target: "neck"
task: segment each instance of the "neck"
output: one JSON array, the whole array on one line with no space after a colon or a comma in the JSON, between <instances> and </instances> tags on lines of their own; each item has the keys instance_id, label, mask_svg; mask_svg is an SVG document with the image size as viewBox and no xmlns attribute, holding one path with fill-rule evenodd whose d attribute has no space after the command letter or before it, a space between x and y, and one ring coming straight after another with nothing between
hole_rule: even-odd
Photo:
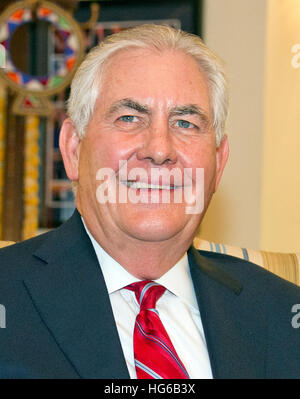
<instances>
[{"instance_id":1,"label":"neck","mask_svg":"<svg viewBox=\"0 0 300 399\"><path fill-rule=\"evenodd\" d=\"M120 234L117 239L115 234L110 234L101 230L98 225L83 217L86 226L88 230L93 237L106 252L131 274L137 278L143 280L155 280L159 278L169 270L181 259L192 243L192 239L188 240L180 240L177 235L168 240L157 242L151 242L134 239L123 238Z\"/></svg>"}]
</instances>

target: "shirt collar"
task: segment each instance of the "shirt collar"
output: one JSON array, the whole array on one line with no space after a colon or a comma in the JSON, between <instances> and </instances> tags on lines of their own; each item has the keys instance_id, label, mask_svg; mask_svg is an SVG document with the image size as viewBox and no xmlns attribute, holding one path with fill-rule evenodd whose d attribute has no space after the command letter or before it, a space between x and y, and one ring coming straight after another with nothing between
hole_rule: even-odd
<instances>
[{"instance_id":1,"label":"shirt collar","mask_svg":"<svg viewBox=\"0 0 300 399\"><path fill-rule=\"evenodd\" d=\"M190 273L187 252L183 256L171 269L158 279L154 281L162 285L169 291L177 296L188 305L193 307L197 311L198 307L194 289ZM128 285L141 280L131 274L106 252L94 238L89 231L82 218L82 221L87 233L90 238L94 248L101 268L108 292L110 294L123 288Z\"/></svg>"}]
</instances>

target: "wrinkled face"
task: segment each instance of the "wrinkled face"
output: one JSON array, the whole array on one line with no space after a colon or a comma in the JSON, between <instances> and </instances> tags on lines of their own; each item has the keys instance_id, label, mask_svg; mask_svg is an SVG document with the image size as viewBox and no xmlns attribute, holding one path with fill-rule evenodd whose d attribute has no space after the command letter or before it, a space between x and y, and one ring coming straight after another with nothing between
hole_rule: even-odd
<instances>
[{"instance_id":1,"label":"wrinkled face","mask_svg":"<svg viewBox=\"0 0 300 399\"><path fill-rule=\"evenodd\" d=\"M193 58L179 51L166 51L161 53L140 49L130 49L118 53L111 58L105 68L100 93L84 138L78 145L77 153L79 160L65 166L71 180L78 180L77 205L86 222L103 235L146 241L163 241L176 237L191 240L216 188L226 162L228 152L227 139L223 140L217 149L213 124L208 86L205 76L199 69ZM201 196L204 188L204 204L195 201L192 212L192 197ZM109 196L103 185L104 180L109 185L116 183Z\"/></svg>"}]
</instances>

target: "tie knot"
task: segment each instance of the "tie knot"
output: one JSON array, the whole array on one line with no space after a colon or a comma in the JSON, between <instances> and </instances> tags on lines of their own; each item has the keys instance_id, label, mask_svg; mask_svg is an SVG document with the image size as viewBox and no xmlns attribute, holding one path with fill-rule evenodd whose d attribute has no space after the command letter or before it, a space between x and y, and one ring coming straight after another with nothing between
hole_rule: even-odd
<instances>
[{"instance_id":1,"label":"tie knot","mask_svg":"<svg viewBox=\"0 0 300 399\"><path fill-rule=\"evenodd\" d=\"M136 282L129 285L124 288L134 291L137 300L140 306L140 310L155 309L157 300L162 296L166 289L166 288L157 283L150 280L146 280L144 281Z\"/></svg>"}]
</instances>

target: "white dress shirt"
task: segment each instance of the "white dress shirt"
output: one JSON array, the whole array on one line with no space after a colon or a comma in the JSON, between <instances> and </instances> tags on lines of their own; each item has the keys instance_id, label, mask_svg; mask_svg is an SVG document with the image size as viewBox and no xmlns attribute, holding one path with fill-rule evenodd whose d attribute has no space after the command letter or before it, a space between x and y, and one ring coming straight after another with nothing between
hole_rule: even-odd
<instances>
[{"instance_id":1,"label":"white dress shirt","mask_svg":"<svg viewBox=\"0 0 300 399\"><path fill-rule=\"evenodd\" d=\"M189 269L187 254L185 254L179 262L160 278L155 281L165 287L166 291L158 301L156 306L163 324L178 355L191 379L212 379L212 373L202 324ZM128 272L108 254L102 248L85 227L92 242L105 280L121 344L128 369L131 379L137 379L134 362L133 341L133 334L136 316L139 312L139 306L134 292L123 288L128 285L139 280Z\"/></svg>"}]
</instances>

